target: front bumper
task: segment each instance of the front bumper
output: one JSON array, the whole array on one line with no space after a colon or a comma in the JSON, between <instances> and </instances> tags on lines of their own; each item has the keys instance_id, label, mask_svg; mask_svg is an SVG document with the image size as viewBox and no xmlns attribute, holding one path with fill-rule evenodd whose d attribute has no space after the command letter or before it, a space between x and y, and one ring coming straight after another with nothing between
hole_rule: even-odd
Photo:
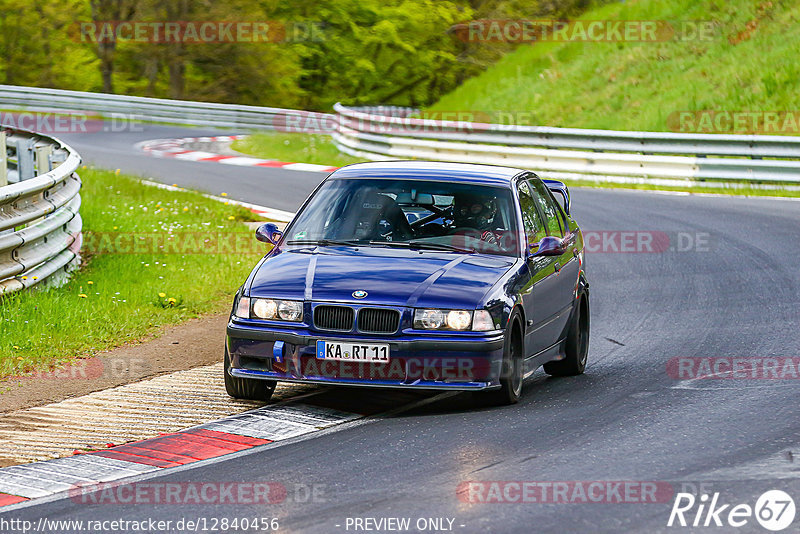
<instances>
[{"instance_id":1,"label":"front bumper","mask_svg":"<svg viewBox=\"0 0 800 534\"><path fill-rule=\"evenodd\" d=\"M477 333L426 333L422 335L405 333L384 337L355 334L319 333L304 329L280 329L231 320L227 327L227 346L231 361L230 374L237 377L296 382L378 387L427 389L470 390L492 389L498 387L505 340L503 332ZM353 343L381 343L390 345L390 362L385 364L318 359L316 353L316 341L320 339Z\"/></svg>"}]
</instances>

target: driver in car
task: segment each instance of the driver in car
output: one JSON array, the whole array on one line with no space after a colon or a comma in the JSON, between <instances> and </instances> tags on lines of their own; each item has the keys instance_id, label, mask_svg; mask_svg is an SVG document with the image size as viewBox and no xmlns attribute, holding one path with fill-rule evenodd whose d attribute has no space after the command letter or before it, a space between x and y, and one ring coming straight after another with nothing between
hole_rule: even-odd
<instances>
[{"instance_id":1,"label":"driver in car","mask_svg":"<svg viewBox=\"0 0 800 534\"><path fill-rule=\"evenodd\" d=\"M494 221L497 210L495 199L476 195L456 195L453 206L453 224L455 233L469 233L470 229L481 235L478 239L496 246L502 236L497 231L497 226Z\"/></svg>"}]
</instances>

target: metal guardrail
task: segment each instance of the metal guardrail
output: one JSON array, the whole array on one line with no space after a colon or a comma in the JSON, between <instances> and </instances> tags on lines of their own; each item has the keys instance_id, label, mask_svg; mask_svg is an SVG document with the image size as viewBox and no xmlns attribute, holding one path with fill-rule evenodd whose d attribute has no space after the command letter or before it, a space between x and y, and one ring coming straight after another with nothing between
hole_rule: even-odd
<instances>
[{"instance_id":1,"label":"metal guardrail","mask_svg":"<svg viewBox=\"0 0 800 534\"><path fill-rule=\"evenodd\" d=\"M349 108L339 104L334 105L335 115L287 109L184 101L15 86L0 85L0 109L73 112L146 121L254 130L314 131L329 132L342 152L368 159L426 159L496 164L533 169L546 178L687 185L715 185L734 182L755 187L800 188L800 137L753 135L729 135L593 130L428 120L410 117L415 109L389 107Z\"/></svg>"},{"instance_id":2,"label":"metal guardrail","mask_svg":"<svg viewBox=\"0 0 800 534\"><path fill-rule=\"evenodd\" d=\"M349 108L336 103L337 131L333 133L334 141L342 152L372 160L403 159L425 159L494 164L526 168L537 171L546 178L626 182L645 182L666 184L715 185L721 182L746 182L750 184L779 184L783 188L800 183L800 137L753 135L692 134L571 129L446 121L412 118L409 108Z\"/></svg>"},{"instance_id":3,"label":"metal guardrail","mask_svg":"<svg viewBox=\"0 0 800 534\"><path fill-rule=\"evenodd\" d=\"M106 117L116 117L127 120L134 120L227 128L262 129L293 129L295 124L312 122L315 118L321 123L333 120L333 115L289 109L164 99L17 86L0 85L0 109L66 112L76 112Z\"/></svg>"},{"instance_id":4,"label":"metal guardrail","mask_svg":"<svg viewBox=\"0 0 800 534\"><path fill-rule=\"evenodd\" d=\"M68 272L79 266L82 222L79 214L81 181L75 172L81 161L79 155L68 146L53 138L18 129L1 129L0 134L0 294L14 292L45 282L55 286L64 281Z\"/></svg>"}]
</instances>

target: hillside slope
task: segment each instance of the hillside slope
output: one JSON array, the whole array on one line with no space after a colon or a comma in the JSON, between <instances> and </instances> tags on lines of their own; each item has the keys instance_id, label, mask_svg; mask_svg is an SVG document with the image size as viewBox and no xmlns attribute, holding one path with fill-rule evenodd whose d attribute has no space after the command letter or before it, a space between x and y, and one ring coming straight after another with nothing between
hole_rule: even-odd
<instances>
[{"instance_id":1,"label":"hillside slope","mask_svg":"<svg viewBox=\"0 0 800 534\"><path fill-rule=\"evenodd\" d=\"M499 121L568 127L665 131L687 131L687 122L681 127L675 116L682 111L712 110L716 112L763 111L789 112L800 118L800 4L787 0L630 0L590 11L578 20L589 21L615 20L669 21L673 28L691 30L680 21L708 21L712 30L706 39L698 39L684 33L685 40L676 37L660 42L540 42L533 45L522 45L480 76L469 80L432 107L432 111L487 111L497 119L499 111L519 119ZM767 132L798 135L800 127L784 126L782 116L779 129ZM703 130L689 124L688 129ZM712 133L721 133L718 126Z\"/></svg>"}]
</instances>

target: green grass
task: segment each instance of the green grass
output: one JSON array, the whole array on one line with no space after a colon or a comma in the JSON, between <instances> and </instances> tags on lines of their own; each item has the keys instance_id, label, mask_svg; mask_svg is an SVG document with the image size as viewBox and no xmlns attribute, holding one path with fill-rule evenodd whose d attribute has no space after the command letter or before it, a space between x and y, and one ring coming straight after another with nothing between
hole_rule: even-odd
<instances>
[{"instance_id":1,"label":"green grass","mask_svg":"<svg viewBox=\"0 0 800 534\"><path fill-rule=\"evenodd\" d=\"M299 133L259 133L234 142L232 148L240 152L262 158L288 162L307 163L336 166L342 166L367 160L349 156L338 151L330 136L321 134Z\"/></svg>"},{"instance_id":2,"label":"green grass","mask_svg":"<svg viewBox=\"0 0 800 534\"><path fill-rule=\"evenodd\" d=\"M35 369L42 370L78 357L147 337L163 325L175 324L208 312L226 310L235 292L259 257L265 250L242 221L254 220L252 213L243 208L211 200L193 192L173 192L143 185L136 179L105 170L85 169L79 172L83 181L81 214L84 222L84 265L65 286L56 289L27 291L0 297L0 378ZM176 251L152 246L144 253L132 248L132 242L140 237L165 239L170 233L186 247ZM230 239L236 248L213 254L203 242L205 236ZM115 249L113 239L126 235ZM193 243L185 238L190 235L195 238Z\"/></svg>"},{"instance_id":3,"label":"green grass","mask_svg":"<svg viewBox=\"0 0 800 534\"><path fill-rule=\"evenodd\" d=\"M499 119L501 111L513 119L500 121L563 127L664 131L670 130L670 117L681 111L716 110L741 111L800 111L800 62L796 59L800 44L800 4L786 0L631 0L587 11L582 20L623 20L714 21L712 39L647 43L589 43L581 42L559 43L546 42L521 46L478 77L469 80L431 107L431 111L461 111L484 112Z\"/></svg>"}]
</instances>

